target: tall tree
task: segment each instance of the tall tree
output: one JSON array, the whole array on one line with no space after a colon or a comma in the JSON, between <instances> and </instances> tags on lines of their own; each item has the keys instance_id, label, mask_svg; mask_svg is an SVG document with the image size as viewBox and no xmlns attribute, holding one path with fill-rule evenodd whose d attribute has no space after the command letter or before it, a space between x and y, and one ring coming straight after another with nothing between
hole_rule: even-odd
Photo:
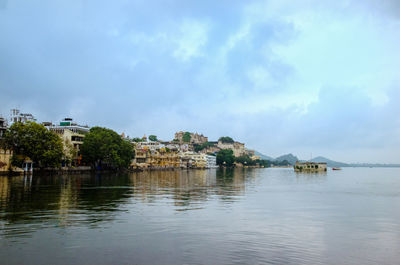
<instances>
[{"instance_id":1,"label":"tall tree","mask_svg":"<svg viewBox=\"0 0 400 265\"><path fill-rule=\"evenodd\" d=\"M92 165L93 167L97 165L104 165L110 168L116 169L120 169L129 167L130 163L134 156L133 147L131 143L123 139L114 131L110 129L98 127L93 127L85 137L81 148L82 160Z\"/></svg>"},{"instance_id":2,"label":"tall tree","mask_svg":"<svg viewBox=\"0 0 400 265\"><path fill-rule=\"evenodd\" d=\"M23 123L19 122L16 122L5 132L3 145L4 147L13 151L12 163L14 166L21 167L24 160L30 158L33 162L35 167L43 168L44 167L57 167L60 165L63 155L63 146L61 138L53 132L49 131L42 125L32 122Z\"/></svg>"},{"instance_id":3,"label":"tall tree","mask_svg":"<svg viewBox=\"0 0 400 265\"><path fill-rule=\"evenodd\" d=\"M182 137L183 142L188 143L190 143L191 137L191 136L190 132L185 132Z\"/></svg>"},{"instance_id":4,"label":"tall tree","mask_svg":"<svg viewBox=\"0 0 400 265\"><path fill-rule=\"evenodd\" d=\"M149 135L148 139L151 141L158 141L157 136L155 135Z\"/></svg>"},{"instance_id":5,"label":"tall tree","mask_svg":"<svg viewBox=\"0 0 400 265\"><path fill-rule=\"evenodd\" d=\"M224 143L234 143L234 141L231 137L227 136L223 137L220 137L218 141L220 141Z\"/></svg>"},{"instance_id":6,"label":"tall tree","mask_svg":"<svg viewBox=\"0 0 400 265\"><path fill-rule=\"evenodd\" d=\"M217 154L216 159L217 165L224 166L228 166L228 167L232 166L235 160L233 153L234 152L230 149L221 149Z\"/></svg>"}]
</instances>

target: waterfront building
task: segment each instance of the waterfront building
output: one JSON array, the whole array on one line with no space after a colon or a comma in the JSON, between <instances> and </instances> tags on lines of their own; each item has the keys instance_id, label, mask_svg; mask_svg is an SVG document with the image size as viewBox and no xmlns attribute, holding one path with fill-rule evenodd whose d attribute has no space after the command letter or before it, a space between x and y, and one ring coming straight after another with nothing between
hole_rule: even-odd
<instances>
[{"instance_id":1,"label":"waterfront building","mask_svg":"<svg viewBox=\"0 0 400 265\"><path fill-rule=\"evenodd\" d=\"M207 168L207 162L206 155L204 154L187 151L189 152L181 152L180 155L182 160L182 164L184 168Z\"/></svg>"},{"instance_id":2,"label":"waterfront building","mask_svg":"<svg viewBox=\"0 0 400 265\"><path fill-rule=\"evenodd\" d=\"M10 124L12 124L15 122L28 122L28 121L32 122L36 122L36 119L32 114L28 113L21 113L20 110L15 108L10 110Z\"/></svg>"},{"instance_id":3,"label":"waterfront building","mask_svg":"<svg viewBox=\"0 0 400 265\"><path fill-rule=\"evenodd\" d=\"M131 168L136 169L140 168L141 169L151 168L153 169L181 168L181 159L178 150L167 150L166 148L162 148L158 150L151 150L147 148L137 149L136 147L135 153L135 157L131 164Z\"/></svg>"},{"instance_id":4,"label":"waterfront building","mask_svg":"<svg viewBox=\"0 0 400 265\"><path fill-rule=\"evenodd\" d=\"M161 149L164 145L157 141L146 141L142 142L138 142L136 145L138 150L139 149L146 149L154 151Z\"/></svg>"},{"instance_id":5,"label":"waterfront building","mask_svg":"<svg viewBox=\"0 0 400 265\"><path fill-rule=\"evenodd\" d=\"M295 172L323 172L327 171L327 164L325 163L304 162L296 162L296 165L295 163L294 167Z\"/></svg>"},{"instance_id":6,"label":"waterfront building","mask_svg":"<svg viewBox=\"0 0 400 265\"><path fill-rule=\"evenodd\" d=\"M82 146L85 135L89 132L90 128L86 125L87 126L80 125L74 122L72 118L64 118L58 125L54 125L51 123L42 123L46 128L54 132L61 137L63 141L64 153L64 157L63 166L77 166L81 165L81 155L80 151Z\"/></svg>"},{"instance_id":7,"label":"waterfront building","mask_svg":"<svg viewBox=\"0 0 400 265\"><path fill-rule=\"evenodd\" d=\"M150 152L150 166L153 168L180 168L181 166L181 160L178 152L176 151L168 151L164 148L163 148L158 151L156 151Z\"/></svg>"},{"instance_id":8,"label":"waterfront building","mask_svg":"<svg viewBox=\"0 0 400 265\"><path fill-rule=\"evenodd\" d=\"M216 168L218 167L216 163L216 156L210 155L205 155L206 161L206 167L209 168Z\"/></svg>"}]
</instances>

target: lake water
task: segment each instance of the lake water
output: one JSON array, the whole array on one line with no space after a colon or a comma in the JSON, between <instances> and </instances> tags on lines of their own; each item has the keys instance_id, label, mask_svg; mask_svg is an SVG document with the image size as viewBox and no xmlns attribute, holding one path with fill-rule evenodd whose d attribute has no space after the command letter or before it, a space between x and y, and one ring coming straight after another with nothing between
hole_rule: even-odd
<instances>
[{"instance_id":1,"label":"lake water","mask_svg":"<svg viewBox=\"0 0 400 265\"><path fill-rule=\"evenodd\" d=\"M400 168L345 168L340 171L329 171L323 174L298 174L287 168L269 168L265 169L205 170L154 172L146 172L118 175L43 176L23 177L0 177L0 264L333 264L400 264Z\"/></svg>"}]
</instances>

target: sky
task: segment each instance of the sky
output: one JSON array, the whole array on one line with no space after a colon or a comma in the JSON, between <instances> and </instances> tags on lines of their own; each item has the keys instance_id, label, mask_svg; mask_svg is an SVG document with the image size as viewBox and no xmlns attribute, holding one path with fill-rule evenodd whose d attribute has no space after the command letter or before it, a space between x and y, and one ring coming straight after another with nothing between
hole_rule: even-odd
<instances>
[{"instance_id":1,"label":"sky","mask_svg":"<svg viewBox=\"0 0 400 265\"><path fill-rule=\"evenodd\" d=\"M359 1L342 0L330 1L313 0L239 1L139 0L135 1L63 0L0 0L0 114L7 118L11 108L19 108L22 112L31 113L40 121L58 122L65 117L71 117L80 124L107 127L133 137L154 134L164 140L173 140L175 131L189 131L201 133L216 141L221 136L230 136L250 148L274 157L292 152L302 160L321 155L331 159L346 162L400 163L400 1L369 0Z\"/></svg>"}]
</instances>

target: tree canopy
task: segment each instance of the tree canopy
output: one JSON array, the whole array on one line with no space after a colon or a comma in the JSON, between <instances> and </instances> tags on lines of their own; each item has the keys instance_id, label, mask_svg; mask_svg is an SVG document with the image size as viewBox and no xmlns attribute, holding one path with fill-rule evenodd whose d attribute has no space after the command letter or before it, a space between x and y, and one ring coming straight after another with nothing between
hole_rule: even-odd
<instances>
[{"instance_id":1,"label":"tree canopy","mask_svg":"<svg viewBox=\"0 0 400 265\"><path fill-rule=\"evenodd\" d=\"M227 136L223 137L220 137L218 141L220 141L224 143L234 143L234 141L231 137Z\"/></svg>"},{"instance_id":2,"label":"tree canopy","mask_svg":"<svg viewBox=\"0 0 400 265\"><path fill-rule=\"evenodd\" d=\"M123 139L114 131L110 129L99 127L93 127L85 137L81 149L82 157L84 161L92 165L93 167L97 165L103 166L114 169L120 169L129 167L130 163L134 156L133 147L131 143Z\"/></svg>"},{"instance_id":3,"label":"tree canopy","mask_svg":"<svg viewBox=\"0 0 400 265\"><path fill-rule=\"evenodd\" d=\"M183 142L188 143L190 143L191 137L191 136L190 132L186 132L184 133L182 138Z\"/></svg>"},{"instance_id":4,"label":"tree canopy","mask_svg":"<svg viewBox=\"0 0 400 265\"><path fill-rule=\"evenodd\" d=\"M228 166L228 167L232 166L235 160L233 153L234 152L230 149L221 149L217 154L216 159L217 165L221 165Z\"/></svg>"},{"instance_id":5,"label":"tree canopy","mask_svg":"<svg viewBox=\"0 0 400 265\"><path fill-rule=\"evenodd\" d=\"M31 159L35 167L45 168L46 167L59 167L63 156L63 146L61 138L56 134L48 130L42 125L32 122L23 123L19 122L16 122L7 130L4 136L3 143L4 147L13 151L12 163L14 166L21 167L25 159Z\"/></svg>"},{"instance_id":6,"label":"tree canopy","mask_svg":"<svg viewBox=\"0 0 400 265\"><path fill-rule=\"evenodd\" d=\"M131 139L133 140L131 141L136 142L143 142L145 141L141 138L135 137Z\"/></svg>"},{"instance_id":7,"label":"tree canopy","mask_svg":"<svg viewBox=\"0 0 400 265\"><path fill-rule=\"evenodd\" d=\"M149 135L148 139L151 141L158 141L157 136L155 135Z\"/></svg>"},{"instance_id":8,"label":"tree canopy","mask_svg":"<svg viewBox=\"0 0 400 265\"><path fill-rule=\"evenodd\" d=\"M205 143L194 145L194 151L197 152L198 152L209 147L214 146L215 146L215 144L210 142L205 142Z\"/></svg>"}]
</instances>

